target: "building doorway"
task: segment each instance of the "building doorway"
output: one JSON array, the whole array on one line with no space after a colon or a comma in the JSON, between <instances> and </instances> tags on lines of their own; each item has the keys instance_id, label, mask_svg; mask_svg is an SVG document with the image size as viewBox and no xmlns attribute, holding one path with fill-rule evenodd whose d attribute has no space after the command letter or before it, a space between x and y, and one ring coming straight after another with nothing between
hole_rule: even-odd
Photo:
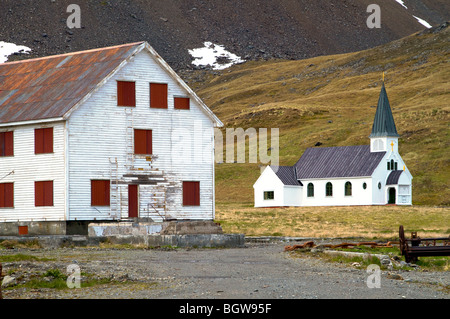
<instances>
[{"instance_id":1,"label":"building doorway","mask_svg":"<svg viewBox=\"0 0 450 319\"><path fill-rule=\"evenodd\" d=\"M396 204L396 191L394 187L392 187L388 189L388 204Z\"/></svg>"},{"instance_id":2,"label":"building doorway","mask_svg":"<svg viewBox=\"0 0 450 319\"><path fill-rule=\"evenodd\" d=\"M138 214L139 208L138 197L139 191L138 185L128 185L128 217L131 218L135 218L139 217Z\"/></svg>"}]
</instances>

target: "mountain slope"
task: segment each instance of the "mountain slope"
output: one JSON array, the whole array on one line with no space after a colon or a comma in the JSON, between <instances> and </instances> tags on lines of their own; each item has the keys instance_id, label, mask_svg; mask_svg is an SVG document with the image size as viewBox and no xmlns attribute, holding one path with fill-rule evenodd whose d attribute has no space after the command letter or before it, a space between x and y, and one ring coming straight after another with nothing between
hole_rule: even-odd
<instances>
[{"instance_id":1,"label":"mountain slope","mask_svg":"<svg viewBox=\"0 0 450 319\"><path fill-rule=\"evenodd\" d=\"M449 205L450 189L448 182L450 175L450 141L449 137L450 109L449 105L450 59L450 28L445 24L440 27L432 29L368 50L345 54L319 57L297 61L276 60L264 62L248 62L220 72L203 72L204 81L199 83L200 75L189 83L224 123L228 127L280 128L280 165L291 165L295 163L307 147L313 147L320 142L322 147L368 144L381 84L382 72L386 72L385 84L400 138L399 143L400 152L413 175L413 200L415 204ZM259 164L224 163L216 165L216 197L219 202L253 202L253 184L259 176Z\"/></svg>"},{"instance_id":2,"label":"mountain slope","mask_svg":"<svg viewBox=\"0 0 450 319\"><path fill-rule=\"evenodd\" d=\"M191 69L192 57L188 54L189 49L200 47L207 41L224 45L226 49L248 60L268 59L272 58L297 59L362 50L395 40L426 28L412 16L418 16L434 26L450 19L450 2L443 0L405 0L406 8L394 0L377 0L381 8L381 29L369 29L365 23L369 15L366 11L372 0L287 0L271 1L253 0L239 1L171 0L75 1L81 8L81 29L69 29L65 23L70 14L65 11L72 0L1 0L0 5L0 40L30 47L32 51L31 55L14 56L10 59L17 59L49 55L145 40L149 42L175 70Z\"/></svg>"}]
</instances>

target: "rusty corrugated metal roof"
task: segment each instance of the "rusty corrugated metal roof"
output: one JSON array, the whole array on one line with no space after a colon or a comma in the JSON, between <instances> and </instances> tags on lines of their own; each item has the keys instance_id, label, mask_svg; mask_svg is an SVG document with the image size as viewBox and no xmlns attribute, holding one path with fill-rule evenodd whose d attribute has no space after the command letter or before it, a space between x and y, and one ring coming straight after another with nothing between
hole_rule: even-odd
<instances>
[{"instance_id":1,"label":"rusty corrugated metal roof","mask_svg":"<svg viewBox=\"0 0 450 319\"><path fill-rule=\"evenodd\" d=\"M143 42L135 43L52 56L0 64L0 124L44 119L61 118L84 97L96 87L106 77L119 66L121 62L130 56Z\"/></svg>"},{"instance_id":2,"label":"rusty corrugated metal roof","mask_svg":"<svg viewBox=\"0 0 450 319\"><path fill-rule=\"evenodd\" d=\"M370 145L359 145L357 146L329 147L319 148L308 148L295 165L298 180L315 178L356 177L371 176L373 172L387 152L370 152Z\"/></svg>"}]
</instances>

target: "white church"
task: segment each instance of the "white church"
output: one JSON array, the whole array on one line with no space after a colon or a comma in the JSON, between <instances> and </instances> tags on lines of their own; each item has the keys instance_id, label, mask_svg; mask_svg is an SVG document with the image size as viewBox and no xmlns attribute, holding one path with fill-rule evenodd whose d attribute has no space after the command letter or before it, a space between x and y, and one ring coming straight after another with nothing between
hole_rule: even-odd
<instances>
[{"instance_id":1,"label":"white church","mask_svg":"<svg viewBox=\"0 0 450 319\"><path fill-rule=\"evenodd\" d=\"M366 145L335 147L320 147L308 148L296 163L292 166L267 166L253 186L254 190L254 207L319 206L370 205L385 205L389 204L406 205L412 205L412 176L398 151L398 140L399 136L397 132L385 87L383 82L370 137L370 145Z\"/></svg>"}]
</instances>

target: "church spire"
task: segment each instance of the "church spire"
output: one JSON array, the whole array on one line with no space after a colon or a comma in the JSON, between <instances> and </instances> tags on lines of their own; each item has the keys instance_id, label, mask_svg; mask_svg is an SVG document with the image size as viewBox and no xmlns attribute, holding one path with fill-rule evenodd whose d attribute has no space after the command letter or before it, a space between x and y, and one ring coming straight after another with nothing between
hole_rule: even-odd
<instances>
[{"instance_id":1,"label":"church spire","mask_svg":"<svg viewBox=\"0 0 450 319\"><path fill-rule=\"evenodd\" d=\"M397 132L394 120L390 106L385 87L384 82L384 72L383 75L383 82L379 98L376 112L373 124L372 131L369 137L371 138L376 137L399 137L399 134Z\"/></svg>"}]
</instances>

